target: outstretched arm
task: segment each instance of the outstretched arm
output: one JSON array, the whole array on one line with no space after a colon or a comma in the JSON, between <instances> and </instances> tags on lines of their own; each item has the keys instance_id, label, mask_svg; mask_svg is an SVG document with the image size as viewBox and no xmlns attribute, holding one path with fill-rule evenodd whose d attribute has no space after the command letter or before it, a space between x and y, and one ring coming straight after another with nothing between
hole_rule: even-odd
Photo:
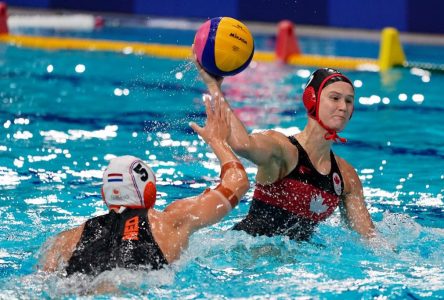
<instances>
[{"instance_id":1,"label":"outstretched arm","mask_svg":"<svg viewBox=\"0 0 444 300\"><path fill-rule=\"evenodd\" d=\"M228 143L236 153L258 165L266 165L270 162L272 157L280 157L282 150L280 145L272 135L264 133L260 133L249 135L244 125L228 106L229 110L228 118L231 129L231 133L227 138ZM220 98L224 99L221 89L221 85L223 81L223 77L214 77L204 70L197 60L195 53L193 59L200 76L206 85L213 99ZM193 46L193 54L194 52L194 44Z\"/></svg>"},{"instance_id":2,"label":"outstretched arm","mask_svg":"<svg viewBox=\"0 0 444 300\"><path fill-rule=\"evenodd\" d=\"M371 238L375 236L375 228L365 203L362 184L356 172L353 167L340 158L341 171L345 182L345 195L342 202L341 209L341 213L349 226L354 230L364 237Z\"/></svg>"},{"instance_id":3,"label":"outstretched arm","mask_svg":"<svg viewBox=\"0 0 444 300\"><path fill-rule=\"evenodd\" d=\"M198 196L186 199L176 201L165 209L165 213L169 213L174 221L180 226L187 228L188 235L200 228L216 223L228 213L233 207L237 205L240 198L245 194L249 187L248 177L240 161L232 151L226 141L229 134L230 128L228 124L228 112L229 108L225 102L219 98L214 99L214 108L212 108L208 97L205 97L205 104L207 119L205 126L201 127L194 123L189 124L204 140L212 149L220 162L221 168L221 183L214 189L208 189Z\"/></svg>"}]
</instances>

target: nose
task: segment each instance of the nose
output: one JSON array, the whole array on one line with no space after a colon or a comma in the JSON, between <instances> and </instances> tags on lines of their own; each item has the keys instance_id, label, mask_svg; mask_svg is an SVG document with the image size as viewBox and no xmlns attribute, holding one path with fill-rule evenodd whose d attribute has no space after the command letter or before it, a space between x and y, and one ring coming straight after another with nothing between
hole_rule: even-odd
<instances>
[{"instance_id":1,"label":"nose","mask_svg":"<svg viewBox=\"0 0 444 300\"><path fill-rule=\"evenodd\" d=\"M345 100L346 99L340 99L342 100L338 102L338 108L341 112L342 111L346 112L347 110L347 104Z\"/></svg>"}]
</instances>

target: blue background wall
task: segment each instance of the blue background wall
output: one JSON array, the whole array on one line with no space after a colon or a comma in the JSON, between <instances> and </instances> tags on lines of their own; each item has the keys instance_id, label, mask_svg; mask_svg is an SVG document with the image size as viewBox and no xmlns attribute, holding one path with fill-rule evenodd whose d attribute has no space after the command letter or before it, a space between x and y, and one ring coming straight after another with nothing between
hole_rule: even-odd
<instances>
[{"instance_id":1,"label":"blue background wall","mask_svg":"<svg viewBox=\"0 0 444 300\"><path fill-rule=\"evenodd\" d=\"M163 0L156 1L151 0L10 0L6 1L9 6L80 10L84 11L130 13L155 16L201 18L208 18L218 16L230 16L246 21L253 21L276 22L286 18L297 24L330 26L335 27L373 29L381 29L387 26L392 26L405 32L439 33L444 34L444 1L440 0Z\"/></svg>"}]
</instances>

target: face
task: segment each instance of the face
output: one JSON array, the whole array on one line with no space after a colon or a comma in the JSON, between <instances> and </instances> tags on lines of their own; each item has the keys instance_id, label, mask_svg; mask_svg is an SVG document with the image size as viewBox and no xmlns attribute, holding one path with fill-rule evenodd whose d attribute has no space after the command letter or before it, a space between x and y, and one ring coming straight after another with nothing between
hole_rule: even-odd
<instances>
[{"instance_id":1,"label":"face","mask_svg":"<svg viewBox=\"0 0 444 300\"><path fill-rule=\"evenodd\" d=\"M331 84L324 88L321 93L319 109L319 118L326 126L338 132L344 129L350 118L353 111L354 103L354 91L352 86L348 83L339 81Z\"/></svg>"}]
</instances>

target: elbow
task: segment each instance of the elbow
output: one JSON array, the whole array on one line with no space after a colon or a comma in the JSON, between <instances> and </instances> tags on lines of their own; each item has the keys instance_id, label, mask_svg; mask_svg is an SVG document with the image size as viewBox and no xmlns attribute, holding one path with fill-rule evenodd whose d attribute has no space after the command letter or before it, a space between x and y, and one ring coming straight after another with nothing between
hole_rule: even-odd
<instances>
[{"instance_id":1,"label":"elbow","mask_svg":"<svg viewBox=\"0 0 444 300\"><path fill-rule=\"evenodd\" d=\"M238 185L238 189L240 196L241 197L245 195L249 189L250 187L250 183L248 179L248 177L245 171L244 171L241 178L239 180Z\"/></svg>"},{"instance_id":2,"label":"elbow","mask_svg":"<svg viewBox=\"0 0 444 300\"><path fill-rule=\"evenodd\" d=\"M245 139L247 140L241 140L243 141L237 140L229 145L231 146L231 147L234 152L239 155L245 158L247 158L251 148L251 143L249 138Z\"/></svg>"},{"instance_id":3,"label":"elbow","mask_svg":"<svg viewBox=\"0 0 444 300\"><path fill-rule=\"evenodd\" d=\"M232 191L237 197L239 199L244 196L250 187L250 183L248 179L248 176L244 168L236 167L238 168L232 169L226 173L221 179L221 183L220 184Z\"/></svg>"}]
</instances>

